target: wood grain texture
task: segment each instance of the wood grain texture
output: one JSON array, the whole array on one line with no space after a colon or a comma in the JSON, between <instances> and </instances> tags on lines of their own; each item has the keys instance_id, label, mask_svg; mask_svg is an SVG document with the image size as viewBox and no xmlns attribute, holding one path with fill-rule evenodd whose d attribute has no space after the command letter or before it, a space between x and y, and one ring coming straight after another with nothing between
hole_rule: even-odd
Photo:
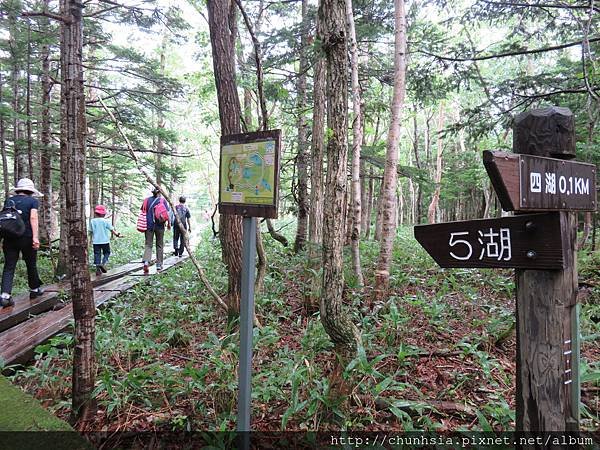
<instances>
[{"instance_id":1,"label":"wood grain texture","mask_svg":"<svg viewBox=\"0 0 600 450\"><path fill-rule=\"evenodd\" d=\"M549 107L551 108L535 109L524 112L515 117L513 129L513 149L515 153L549 157L555 157L563 159L571 159L575 157L575 126L573 113L568 108L558 107Z\"/></svg>"},{"instance_id":2,"label":"wood grain texture","mask_svg":"<svg viewBox=\"0 0 600 450\"><path fill-rule=\"evenodd\" d=\"M572 344L579 339L571 328L571 318L577 299L576 231L577 219L576 214L571 212L557 212L561 220L561 231L565 269L556 271L516 270L517 359L516 400L516 430L531 432L539 436L548 431L559 432L579 430L579 404L572 404L572 398L577 398L575 390L579 389L578 376L573 373L579 369L572 361L577 361L577 346ZM520 114L515 123L514 138L514 150L518 153L526 153L544 157L557 156L568 159L574 156L574 144L573 117L569 110L562 108L551 108L546 111Z\"/></svg>"},{"instance_id":3,"label":"wood grain texture","mask_svg":"<svg viewBox=\"0 0 600 450\"><path fill-rule=\"evenodd\" d=\"M546 213L544 214L533 214L493 219L483 219L415 226L414 235L417 240L442 268L502 268L561 269L569 265L564 256L565 247L560 240L561 222L558 213ZM506 258L509 254L506 248L502 251L500 232L501 228L510 230L510 260ZM499 234L492 239L486 235L491 231ZM451 252L459 258L470 257L463 260L452 256ZM495 249L498 256L490 256ZM467 241L469 245L459 242L458 240Z\"/></svg>"},{"instance_id":4,"label":"wood grain texture","mask_svg":"<svg viewBox=\"0 0 600 450\"><path fill-rule=\"evenodd\" d=\"M592 164L535 156L511 154L499 151L484 151L483 156L484 165L504 211L524 211L528 212L569 210L578 211L595 211L597 207L596 178L596 167Z\"/></svg>"}]
</instances>

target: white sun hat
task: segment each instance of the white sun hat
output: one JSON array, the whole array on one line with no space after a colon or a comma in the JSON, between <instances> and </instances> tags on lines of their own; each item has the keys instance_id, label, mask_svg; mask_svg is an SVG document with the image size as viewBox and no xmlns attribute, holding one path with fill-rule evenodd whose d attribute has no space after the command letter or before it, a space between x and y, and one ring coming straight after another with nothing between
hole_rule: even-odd
<instances>
[{"instance_id":1,"label":"white sun hat","mask_svg":"<svg viewBox=\"0 0 600 450\"><path fill-rule=\"evenodd\" d=\"M26 191L30 192L35 196L39 197L43 197L43 194L36 189L34 183L31 179L27 178L21 178L18 182L16 188L15 186L12 190L16 193L20 191Z\"/></svg>"}]
</instances>

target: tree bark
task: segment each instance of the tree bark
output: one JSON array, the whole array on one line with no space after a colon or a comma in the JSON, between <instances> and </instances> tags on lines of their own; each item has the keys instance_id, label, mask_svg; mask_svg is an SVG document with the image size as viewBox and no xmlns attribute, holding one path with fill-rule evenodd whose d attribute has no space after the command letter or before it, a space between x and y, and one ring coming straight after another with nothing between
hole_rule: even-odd
<instances>
[{"instance_id":1,"label":"tree bark","mask_svg":"<svg viewBox=\"0 0 600 450\"><path fill-rule=\"evenodd\" d=\"M235 79L235 46L236 34L235 5L232 0L208 0L207 4L215 80L219 110L221 129L223 135L238 133L241 131L240 123L241 109ZM228 272L228 293L226 302L228 306L228 314L230 318L238 316L241 291L242 241L242 216L224 214L220 219L219 234L222 250L222 256Z\"/></svg>"},{"instance_id":2,"label":"tree bark","mask_svg":"<svg viewBox=\"0 0 600 450\"><path fill-rule=\"evenodd\" d=\"M365 284L362 272L359 246L360 242L361 224L361 196L360 165L361 147L363 139L363 123L361 105L361 97L359 81L359 66L358 49L353 11L352 0L346 0L346 11L349 34L349 38L351 61L351 76L353 111L353 119L352 126L353 132L352 155L352 167L351 172L352 176L351 203L349 214L352 218L351 235L351 244L352 266L354 275L357 281L357 285L361 287Z\"/></svg>"},{"instance_id":3,"label":"tree bark","mask_svg":"<svg viewBox=\"0 0 600 450\"><path fill-rule=\"evenodd\" d=\"M75 326L75 341L73 357L72 400L72 419L81 424L94 418L97 407L92 396L95 385L95 305L88 267L88 248L85 206L86 130L84 84L82 61L83 31L82 11L83 5L73 0L60 0L60 13L66 20L61 23L61 110L66 113L61 119L61 150L66 157L60 171L65 172L66 215L69 228L68 238L71 275L71 293Z\"/></svg>"},{"instance_id":4,"label":"tree bark","mask_svg":"<svg viewBox=\"0 0 600 450\"><path fill-rule=\"evenodd\" d=\"M40 200L40 225L40 241L46 245L50 244L56 233L54 226L54 210L52 207L53 191L52 186L52 169L53 149L51 145L50 108L51 89L52 87L50 77L50 48L48 42L43 42L41 49L41 61L42 65L41 84L41 128L40 132L41 138L40 177L40 190L44 196ZM49 34L49 19L43 16L41 22L45 34ZM49 7L49 0L44 0L43 12L47 12Z\"/></svg>"},{"instance_id":5,"label":"tree bark","mask_svg":"<svg viewBox=\"0 0 600 450\"><path fill-rule=\"evenodd\" d=\"M343 216L347 178L346 174L347 162L347 123L348 85L347 39L345 17L345 0L322 0L319 9L319 19L323 21L323 47L326 56L327 72L327 116L330 135L327 144L327 155L328 165L325 188L323 245L323 291L320 308L322 324L335 346L336 352L342 364L354 356L360 343L360 333L342 307L344 285L343 262L343 242L345 221Z\"/></svg>"},{"instance_id":6,"label":"tree bark","mask_svg":"<svg viewBox=\"0 0 600 450\"><path fill-rule=\"evenodd\" d=\"M394 82L390 126L388 132L386 161L382 186L381 205L381 246L375 276L374 296L376 300L382 300L387 294L388 289L393 245L396 233L396 188L400 130L400 119L405 97L405 79L406 63L405 59L406 45L406 21L404 0L395 0L395 47L394 70Z\"/></svg>"},{"instance_id":7,"label":"tree bark","mask_svg":"<svg viewBox=\"0 0 600 450\"><path fill-rule=\"evenodd\" d=\"M302 19L301 32L301 38L299 56L299 69L297 85L297 91L298 99L297 103L298 121L298 133L297 144L298 150L296 163L297 165L297 193L298 205L297 228L294 246L294 252L297 253L304 249L307 237L309 204L308 193L308 168L309 158L307 140L308 128L308 124L305 116L307 91L307 81L308 59L306 54L308 45L308 0L302 0L301 7L301 15Z\"/></svg>"},{"instance_id":8,"label":"tree bark","mask_svg":"<svg viewBox=\"0 0 600 450\"><path fill-rule=\"evenodd\" d=\"M318 269L321 265L323 222L323 169L326 104L326 68L324 55L321 48L317 48L315 55L313 88L314 106L313 110L311 172L311 191L309 221L309 250L308 254L309 266L312 270L310 274L310 287L309 292L305 299L305 308L308 314L315 312L319 307L319 301L321 290L322 276L318 273ZM319 43L323 41L323 21L317 16L317 25L316 38Z\"/></svg>"},{"instance_id":9,"label":"tree bark","mask_svg":"<svg viewBox=\"0 0 600 450\"><path fill-rule=\"evenodd\" d=\"M368 193L367 197L366 216L366 225L364 231L364 235L365 239L369 240L371 225L372 213L374 198L373 200L374 188L374 173L373 168L371 165L369 169Z\"/></svg>"},{"instance_id":10,"label":"tree bark","mask_svg":"<svg viewBox=\"0 0 600 450\"><path fill-rule=\"evenodd\" d=\"M8 162L6 148L5 133L4 122L4 118L3 114L0 114L0 149L2 157L3 178L3 182L4 198L8 198L9 194L10 184L9 177ZM3 84L2 74L0 70L0 104L2 104Z\"/></svg>"},{"instance_id":11,"label":"tree bark","mask_svg":"<svg viewBox=\"0 0 600 450\"><path fill-rule=\"evenodd\" d=\"M428 222L431 224L436 223L436 215L439 203L441 188L442 167L443 161L443 145L442 132L444 125L444 117L443 102L440 106L438 128L437 148L436 165L434 177L434 181L435 187L430 204L428 208Z\"/></svg>"},{"instance_id":12,"label":"tree bark","mask_svg":"<svg viewBox=\"0 0 600 450\"><path fill-rule=\"evenodd\" d=\"M28 176L31 180L35 178L34 174L33 141L32 130L31 107L31 55L32 51L31 42L31 26L28 20L27 28L27 48L26 71L26 106L25 110L27 118L26 121L27 145L27 170Z\"/></svg>"},{"instance_id":13,"label":"tree bark","mask_svg":"<svg viewBox=\"0 0 600 450\"><path fill-rule=\"evenodd\" d=\"M155 159L155 177L158 185L163 185L163 163L164 143L163 134L165 127L165 123L164 114L162 110L162 105L161 104L157 110L157 130L158 134L157 139ZM160 47L159 65L160 74L164 76L165 70L166 37L164 37Z\"/></svg>"}]
</instances>

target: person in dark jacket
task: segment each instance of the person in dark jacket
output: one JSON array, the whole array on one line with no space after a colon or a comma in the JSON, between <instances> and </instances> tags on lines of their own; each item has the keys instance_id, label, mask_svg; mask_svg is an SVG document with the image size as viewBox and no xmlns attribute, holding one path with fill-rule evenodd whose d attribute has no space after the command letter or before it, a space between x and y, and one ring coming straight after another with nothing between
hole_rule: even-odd
<instances>
[{"instance_id":1,"label":"person in dark jacket","mask_svg":"<svg viewBox=\"0 0 600 450\"><path fill-rule=\"evenodd\" d=\"M39 201L33 196L43 196L35 187L33 181L27 178L22 178L18 182L16 187L12 191L16 194L7 199L6 203L14 207L18 210L25 225L25 232L21 237L8 239L4 239L3 250L5 262L3 270L0 292L0 306L5 307L14 305L14 301L11 296L16 266L21 253L26 265L30 292L30 300L42 295L41 282L37 268L37 252L40 246L39 235L39 221L38 217Z\"/></svg>"},{"instance_id":2,"label":"person in dark jacket","mask_svg":"<svg viewBox=\"0 0 600 450\"><path fill-rule=\"evenodd\" d=\"M191 215L189 209L185 206L186 196L179 196L179 204L175 208L175 212L173 216L173 238L174 256L182 256L185 247L182 229L186 230L190 233L191 229L191 221L190 223ZM182 228L179 227L176 220L175 215L178 216L182 226Z\"/></svg>"},{"instance_id":3,"label":"person in dark jacket","mask_svg":"<svg viewBox=\"0 0 600 450\"><path fill-rule=\"evenodd\" d=\"M156 208L161 202L167 211L170 210L168 204L164 198L162 198L158 189L154 188L152 191L152 196L145 199L141 209L146 212L147 226L145 233L145 249L143 257L143 267L144 273L149 273L149 266L152 256L152 249L154 238L156 241L156 251L157 259L156 266L158 271L162 270L163 263L164 247L164 236L165 224L170 231L171 227L169 219L164 222L157 220L155 216Z\"/></svg>"}]
</instances>

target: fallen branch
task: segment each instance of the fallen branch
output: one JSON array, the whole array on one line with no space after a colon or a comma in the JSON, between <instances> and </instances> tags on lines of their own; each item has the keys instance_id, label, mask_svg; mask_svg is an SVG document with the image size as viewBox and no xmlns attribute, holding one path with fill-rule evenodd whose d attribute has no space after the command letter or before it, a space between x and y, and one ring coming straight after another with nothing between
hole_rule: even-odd
<instances>
[{"instance_id":1,"label":"fallen branch","mask_svg":"<svg viewBox=\"0 0 600 450\"><path fill-rule=\"evenodd\" d=\"M174 206L170 199L168 194L146 171L142 166L129 140L114 115L104 103L101 97L97 98L116 126L119 132L125 141L130 155L139 171L143 174L147 181L157 189L158 189L168 203L172 211L176 211ZM189 241L189 234L183 225L177 213L174 214L177 225L180 229L184 239L184 245L196 269L201 280L215 301L225 310L227 310L227 305L220 297L212 287L203 270L200 266L193 253Z\"/></svg>"},{"instance_id":2,"label":"fallen branch","mask_svg":"<svg viewBox=\"0 0 600 450\"><path fill-rule=\"evenodd\" d=\"M288 247L288 242L284 235L278 233L274 228L271 219L266 219L267 226L269 233L273 239L274 239L280 242L284 247Z\"/></svg>"}]
</instances>

